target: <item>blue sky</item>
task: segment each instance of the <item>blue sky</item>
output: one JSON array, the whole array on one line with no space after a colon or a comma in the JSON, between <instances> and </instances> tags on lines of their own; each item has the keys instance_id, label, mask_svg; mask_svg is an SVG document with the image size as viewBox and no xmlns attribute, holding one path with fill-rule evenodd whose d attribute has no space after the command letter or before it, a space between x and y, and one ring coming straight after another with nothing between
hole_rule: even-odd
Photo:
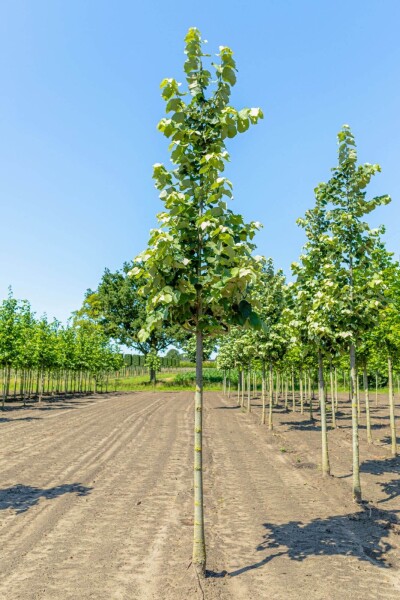
<instances>
[{"instance_id":1,"label":"blue sky","mask_svg":"<svg viewBox=\"0 0 400 600\"><path fill-rule=\"evenodd\" d=\"M275 264L290 273L290 263L296 260L305 239L294 221L313 203L313 190L317 183L328 179L336 160L336 134L343 123L350 123L357 140L360 161L382 164L382 171L370 187L371 194L391 193L393 202L372 215L371 224L385 223L388 248L399 255L399 206L400 110L399 43L400 1L256 0L250 3L234 1L170 2L43 0L3 0L0 5L0 58L2 89L0 97L0 194L1 201L0 296L4 297L10 284L16 296L29 299L35 311L64 319L81 304L86 288L95 288L105 267L116 269L143 249L161 206L151 176L154 162L168 162L167 141L155 128L165 111L158 84L165 76L183 80L183 39L189 26L197 26L208 41L208 52L217 52L220 44L233 48L239 71L232 102L235 107L261 106L265 114L264 122L229 143L231 162L227 173L234 183L234 210L265 225L257 237L258 252L274 258Z\"/></svg>"}]
</instances>

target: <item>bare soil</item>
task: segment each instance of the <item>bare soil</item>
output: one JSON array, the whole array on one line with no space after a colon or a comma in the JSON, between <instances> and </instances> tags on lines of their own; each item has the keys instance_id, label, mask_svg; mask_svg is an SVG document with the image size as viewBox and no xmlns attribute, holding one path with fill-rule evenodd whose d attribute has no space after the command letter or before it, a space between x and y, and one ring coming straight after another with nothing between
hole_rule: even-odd
<instances>
[{"instance_id":1,"label":"bare soil","mask_svg":"<svg viewBox=\"0 0 400 600\"><path fill-rule=\"evenodd\" d=\"M344 600L354 598L363 600L400 599L400 460L389 458L387 399L380 398L378 407L373 406L374 444L368 446L362 417L361 446L363 493L369 502L359 507L351 501L351 432L346 401L340 403L339 429L328 433L333 477L322 479L320 472L320 440L319 421L310 422L307 415L275 408L274 432L260 425L260 399L253 399L251 414L238 407L235 398L216 393L205 394L205 501L208 566L207 578L199 583L191 566L192 514L192 433L193 401L191 393L154 391L45 402L32 408L8 407L0 416L1 439L0 512L0 600L194 600L271 599Z\"/></svg>"}]
</instances>

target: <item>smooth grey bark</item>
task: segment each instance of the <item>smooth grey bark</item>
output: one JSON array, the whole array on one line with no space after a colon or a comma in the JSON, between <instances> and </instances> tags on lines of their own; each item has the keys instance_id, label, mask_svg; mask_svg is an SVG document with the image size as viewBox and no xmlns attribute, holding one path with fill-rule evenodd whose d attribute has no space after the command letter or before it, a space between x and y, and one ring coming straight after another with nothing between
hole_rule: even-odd
<instances>
[{"instance_id":1,"label":"smooth grey bark","mask_svg":"<svg viewBox=\"0 0 400 600\"><path fill-rule=\"evenodd\" d=\"M4 370L4 385L3 390L2 407L3 411L5 408L5 403L8 397L10 384L11 374L11 366L7 366Z\"/></svg>"},{"instance_id":2,"label":"smooth grey bark","mask_svg":"<svg viewBox=\"0 0 400 600\"><path fill-rule=\"evenodd\" d=\"M196 332L196 376L195 409L194 444L194 522L193 555L192 561L196 570L200 575L204 575L206 564L206 555L204 525L203 496L202 444L202 423L203 401L203 334L199 327ZM201 306L198 307L198 318L201 314Z\"/></svg>"},{"instance_id":3,"label":"smooth grey bark","mask_svg":"<svg viewBox=\"0 0 400 600\"><path fill-rule=\"evenodd\" d=\"M14 374L14 381L13 394L14 400L16 399L17 391L17 383L18 369L15 369Z\"/></svg>"},{"instance_id":4,"label":"smooth grey bark","mask_svg":"<svg viewBox=\"0 0 400 600\"><path fill-rule=\"evenodd\" d=\"M295 393L295 382L293 368L292 371L292 408L293 412L296 412Z\"/></svg>"},{"instance_id":5,"label":"smooth grey bark","mask_svg":"<svg viewBox=\"0 0 400 600\"><path fill-rule=\"evenodd\" d=\"M268 426L269 430L273 430L273 370L272 363L270 363L269 371L270 375L269 388L269 417Z\"/></svg>"},{"instance_id":6,"label":"smooth grey bark","mask_svg":"<svg viewBox=\"0 0 400 600\"><path fill-rule=\"evenodd\" d=\"M251 372L249 367L247 377L247 411L248 413L251 412Z\"/></svg>"},{"instance_id":7,"label":"smooth grey bark","mask_svg":"<svg viewBox=\"0 0 400 600\"><path fill-rule=\"evenodd\" d=\"M332 427L336 429L336 416L335 405L334 390L334 386L333 373L331 365L330 366L330 389L331 399Z\"/></svg>"},{"instance_id":8,"label":"smooth grey bark","mask_svg":"<svg viewBox=\"0 0 400 600\"><path fill-rule=\"evenodd\" d=\"M41 403L43 395L44 387L44 381L45 375L44 370L42 367L40 370L40 374L39 389L38 402Z\"/></svg>"},{"instance_id":9,"label":"smooth grey bark","mask_svg":"<svg viewBox=\"0 0 400 600\"><path fill-rule=\"evenodd\" d=\"M372 443L371 422L370 416L369 395L368 381L367 370L367 366L364 362L363 369L363 384L365 397L366 419L367 435L367 439L368 443Z\"/></svg>"},{"instance_id":10,"label":"smooth grey bark","mask_svg":"<svg viewBox=\"0 0 400 600\"><path fill-rule=\"evenodd\" d=\"M335 366L334 373L334 378L335 396L335 410L338 411L338 382L337 373L337 369Z\"/></svg>"},{"instance_id":11,"label":"smooth grey bark","mask_svg":"<svg viewBox=\"0 0 400 600\"><path fill-rule=\"evenodd\" d=\"M265 363L263 360L262 367L262 407L261 424L265 424L266 420L266 405L265 401L266 381L265 367Z\"/></svg>"},{"instance_id":12,"label":"smooth grey bark","mask_svg":"<svg viewBox=\"0 0 400 600\"><path fill-rule=\"evenodd\" d=\"M388 367L389 389L389 403L390 419L391 441L391 450L392 456L396 456L397 454L396 426L395 417L395 410L393 388L393 376L392 359L390 355L388 358Z\"/></svg>"},{"instance_id":13,"label":"smooth grey bark","mask_svg":"<svg viewBox=\"0 0 400 600\"><path fill-rule=\"evenodd\" d=\"M285 374L285 410L288 411L288 392L289 384L287 374Z\"/></svg>"},{"instance_id":14,"label":"smooth grey bark","mask_svg":"<svg viewBox=\"0 0 400 600\"><path fill-rule=\"evenodd\" d=\"M301 370L299 376L299 380L300 400L300 410L301 414L304 414L304 407L303 388L303 375Z\"/></svg>"},{"instance_id":15,"label":"smooth grey bark","mask_svg":"<svg viewBox=\"0 0 400 600\"><path fill-rule=\"evenodd\" d=\"M321 420L322 461L322 475L325 476L330 475L330 470L328 446L327 426L326 415L326 407L325 392L323 368L323 359L321 349L318 352L318 384L320 408Z\"/></svg>"},{"instance_id":16,"label":"smooth grey bark","mask_svg":"<svg viewBox=\"0 0 400 600\"><path fill-rule=\"evenodd\" d=\"M356 367L355 346L352 342L350 346L350 386L351 396L352 418L352 440L353 462L353 478L352 482L353 500L358 503L362 502L362 497L360 477L359 458L359 438L358 415L357 394Z\"/></svg>"}]
</instances>

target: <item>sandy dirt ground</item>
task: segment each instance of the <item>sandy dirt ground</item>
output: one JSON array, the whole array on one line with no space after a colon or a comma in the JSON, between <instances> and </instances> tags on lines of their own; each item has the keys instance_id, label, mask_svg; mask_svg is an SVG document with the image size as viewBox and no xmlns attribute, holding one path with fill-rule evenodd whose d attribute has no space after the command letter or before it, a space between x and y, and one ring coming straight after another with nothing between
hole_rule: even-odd
<instances>
[{"instance_id":1,"label":"sandy dirt ground","mask_svg":"<svg viewBox=\"0 0 400 600\"><path fill-rule=\"evenodd\" d=\"M260 400L254 399L250 415L237 406L235 397L227 398L218 393L205 394L205 501L208 573L200 588L191 565L192 517L192 394L185 392L160 393L156 391L82 398L43 403L41 407L9 408L0 415L1 442L0 507L0 600L229 600L233 599L382 600L400 599L400 461L389 457L387 407L373 407L374 445L368 447L362 418L361 439L363 496L370 502L361 508L351 502L351 430L341 402L338 430L329 433L333 477L322 480L320 473L320 435L318 422L311 423L307 416L275 408L275 431L260 425Z\"/></svg>"}]
</instances>

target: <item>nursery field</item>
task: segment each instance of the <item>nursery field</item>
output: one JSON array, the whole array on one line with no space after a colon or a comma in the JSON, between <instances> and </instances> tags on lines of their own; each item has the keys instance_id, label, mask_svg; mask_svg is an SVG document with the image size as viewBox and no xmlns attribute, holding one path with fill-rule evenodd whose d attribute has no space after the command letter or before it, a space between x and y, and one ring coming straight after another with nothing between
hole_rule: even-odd
<instances>
[{"instance_id":1,"label":"nursery field","mask_svg":"<svg viewBox=\"0 0 400 600\"><path fill-rule=\"evenodd\" d=\"M260 399L254 398L251 414L238 407L234 396L229 399L218 392L206 392L204 415L205 508L208 576L199 583L191 566L192 544L192 463L193 395L188 391L161 392L157 390L44 402L30 407L8 406L1 415L0 536L1 559L0 600L184 600L281 599L340 600L358 597L367 600L400 598L400 459L390 458L388 411L383 395L372 407L374 445L367 445L363 417L360 430L361 470L364 497L370 501L362 507L351 502L351 425L346 400L339 400L338 430L329 432L332 477L322 479L320 472L320 435L318 419L312 424L307 416L275 408L274 432L260 425Z\"/></svg>"}]
</instances>

